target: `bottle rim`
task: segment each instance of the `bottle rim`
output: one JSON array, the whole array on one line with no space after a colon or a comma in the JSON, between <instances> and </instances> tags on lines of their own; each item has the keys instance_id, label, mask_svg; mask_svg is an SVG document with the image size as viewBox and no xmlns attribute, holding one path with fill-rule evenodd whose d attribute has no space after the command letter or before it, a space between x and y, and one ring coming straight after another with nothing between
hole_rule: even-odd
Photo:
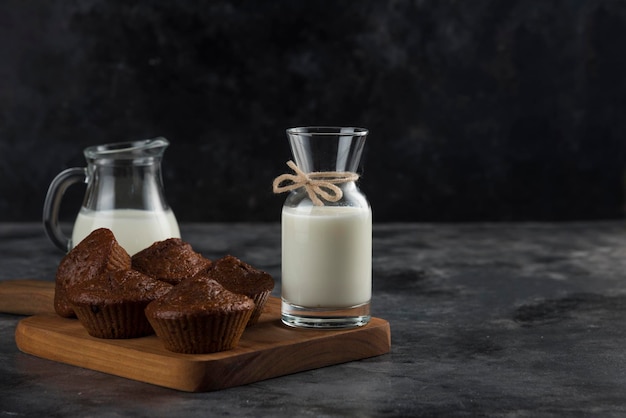
<instances>
[{"instance_id":1,"label":"bottle rim","mask_svg":"<svg viewBox=\"0 0 626 418\"><path fill-rule=\"evenodd\" d=\"M365 128L355 127L324 126L323 126L308 126L304 127L295 127L287 129L286 131L288 135L313 136L336 136L340 135L363 136L368 136L369 130Z\"/></svg>"}]
</instances>

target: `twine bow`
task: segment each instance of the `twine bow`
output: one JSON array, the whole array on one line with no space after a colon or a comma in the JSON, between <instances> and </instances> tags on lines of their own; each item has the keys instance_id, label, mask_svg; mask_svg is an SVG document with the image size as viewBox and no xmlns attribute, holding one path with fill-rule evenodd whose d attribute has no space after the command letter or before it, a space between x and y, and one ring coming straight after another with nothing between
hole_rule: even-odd
<instances>
[{"instance_id":1,"label":"twine bow","mask_svg":"<svg viewBox=\"0 0 626 418\"><path fill-rule=\"evenodd\" d=\"M304 173L293 161L288 161L287 164L296 174L283 174L275 178L273 182L273 189L274 193L281 193L304 187L309 197L316 206L323 206L324 204L320 197L331 202L336 202L342 198L343 194L341 188L335 185L357 180L359 175L352 172L341 172L337 171ZM281 185L286 182L291 184Z\"/></svg>"}]
</instances>

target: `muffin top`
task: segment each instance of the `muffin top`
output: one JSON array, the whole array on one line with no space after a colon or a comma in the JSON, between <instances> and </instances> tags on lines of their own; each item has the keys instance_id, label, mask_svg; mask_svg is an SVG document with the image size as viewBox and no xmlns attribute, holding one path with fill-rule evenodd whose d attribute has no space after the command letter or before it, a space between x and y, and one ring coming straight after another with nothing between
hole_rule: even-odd
<instances>
[{"instance_id":1,"label":"muffin top","mask_svg":"<svg viewBox=\"0 0 626 418\"><path fill-rule=\"evenodd\" d=\"M119 245L112 231L106 228L100 228L93 231L62 258L57 270L57 277L60 277L69 282L79 281L92 278L104 271L126 268L130 268L131 264L131 259L127 252Z\"/></svg>"},{"instance_id":2,"label":"muffin top","mask_svg":"<svg viewBox=\"0 0 626 418\"><path fill-rule=\"evenodd\" d=\"M100 228L93 231L67 254L63 258L60 262L56 272L55 298L54 303L55 310L60 316L69 317L75 315L67 300L67 290L78 283L92 279L106 271L111 271L121 269L127 269L131 267L131 257L117 241L112 231L106 228Z\"/></svg>"},{"instance_id":3,"label":"muffin top","mask_svg":"<svg viewBox=\"0 0 626 418\"><path fill-rule=\"evenodd\" d=\"M135 270L127 269L128 270L107 271L90 280L83 282L77 284L68 290L67 295L68 300L73 304L94 304L98 305L102 304L141 301L149 302L168 293L173 287L173 285L153 278Z\"/></svg>"},{"instance_id":4,"label":"muffin top","mask_svg":"<svg viewBox=\"0 0 626 418\"><path fill-rule=\"evenodd\" d=\"M193 317L215 315L223 315L234 312L254 309L254 302L246 296L229 291L216 281L209 278L202 273L193 277L184 279L169 292L163 296L151 302L146 308L146 315L163 319L175 319L187 317Z\"/></svg>"},{"instance_id":5,"label":"muffin top","mask_svg":"<svg viewBox=\"0 0 626 418\"><path fill-rule=\"evenodd\" d=\"M227 255L214 262L210 269L206 270L206 276L217 281L224 287L232 292L242 294L251 297L259 293L270 291L274 288L274 281L271 275L263 271L259 270L231 255Z\"/></svg>"},{"instance_id":6,"label":"muffin top","mask_svg":"<svg viewBox=\"0 0 626 418\"><path fill-rule=\"evenodd\" d=\"M177 284L186 278L191 277L211 266L211 261L193 250L192 246L178 238L170 238L165 240L156 242L149 247L135 254L132 258L132 268L157 279L165 281L173 284Z\"/></svg>"}]
</instances>

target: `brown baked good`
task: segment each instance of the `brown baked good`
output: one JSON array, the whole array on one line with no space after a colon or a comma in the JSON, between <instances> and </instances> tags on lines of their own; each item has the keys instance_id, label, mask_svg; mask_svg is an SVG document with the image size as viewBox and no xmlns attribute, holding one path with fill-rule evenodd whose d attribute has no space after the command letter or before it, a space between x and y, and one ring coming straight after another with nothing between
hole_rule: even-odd
<instances>
[{"instance_id":1,"label":"brown baked good","mask_svg":"<svg viewBox=\"0 0 626 418\"><path fill-rule=\"evenodd\" d=\"M120 246L111 230L105 228L101 228L93 231L72 249L60 262L56 273L55 286L54 307L57 314L63 317L74 317L75 314L67 299L66 293L69 288L78 283L92 279L106 271L110 271L131 268L131 258L124 248Z\"/></svg>"},{"instance_id":2,"label":"brown baked good","mask_svg":"<svg viewBox=\"0 0 626 418\"><path fill-rule=\"evenodd\" d=\"M254 309L254 302L246 296L230 292L217 282L202 275L183 280L164 296L148 304L145 310L146 315L157 335L167 349L174 352L193 354L209 353L231 349L237 345L249 319Z\"/></svg>"},{"instance_id":3,"label":"brown baked good","mask_svg":"<svg viewBox=\"0 0 626 418\"><path fill-rule=\"evenodd\" d=\"M101 338L133 338L148 335L154 332L145 315L144 310L149 303L170 291L173 285L150 277L134 270L118 270L105 272L95 278L75 285L68 289L67 296L69 302L79 320L91 336Z\"/></svg>"},{"instance_id":4,"label":"brown baked good","mask_svg":"<svg viewBox=\"0 0 626 418\"><path fill-rule=\"evenodd\" d=\"M185 278L191 277L211 266L211 261L193 250L192 246L178 238L170 238L165 240L156 242L149 247L139 252L132 256L132 268L152 277L174 284L178 283Z\"/></svg>"},{"instance_id":5,"label":"brown baked good","mask_svg":"<svg viewBox=\"0 0 626 418\"><path fill-rule=\"evenodd\" d=\"M259 270L231 255L227 255L214 262L211 268L206 271L207 277L216 280L224 287L232 292L242 294L251 298L255 303L255 309L249 321L248 326L257 323L266 302L270 294L274 287L274 281L271 275L263 271Z\"/></svg>"}]
</instances>

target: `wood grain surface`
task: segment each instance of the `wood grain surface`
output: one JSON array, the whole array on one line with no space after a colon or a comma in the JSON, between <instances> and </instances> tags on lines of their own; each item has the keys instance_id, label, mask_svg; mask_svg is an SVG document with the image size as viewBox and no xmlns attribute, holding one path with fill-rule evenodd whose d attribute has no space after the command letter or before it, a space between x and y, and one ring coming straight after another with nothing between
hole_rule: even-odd
<instances>
[{"instance_id":1,"label":"wood grain surface","mask_svg":"<svg viewBox=\"0 0 626 418\"><path fill-rule=\"evenodd\" d=\"M37 294L37 308L28 308L24 300L5 306L7 292L0 299L0 311L27 314L31 311L44 311L20 321L16 328L15 337L18 348L23 352L51 360L174 389L191 392L213 391L298 372L371 357L388 353L391 347L390 323L380 318L373 318L367 326L342 330L318 330L296 329L285 326L280 320L280 298L271 297L258 323L246 329L237 348L223 352L200 355L178 354L166 350L156 336L122 340L102 339L91 337L77 320L63 318L42 308L51 306L50 292L54 290L47 284L39 286L24 282L24 287L28 287Z\"/></svg>"},{"instance_id":2,"label":"wood grain surface","mask_svg":"<svg viewBox=\"0 0 626 418\"><path fill-rule=\"evenodd\" d=\"M21 315L32 315L42 313L54 313L54 289L55 283L52 281L44 281L25 279L8 280L0 281L0 312Z\"/></svg>"}]
</instances>

